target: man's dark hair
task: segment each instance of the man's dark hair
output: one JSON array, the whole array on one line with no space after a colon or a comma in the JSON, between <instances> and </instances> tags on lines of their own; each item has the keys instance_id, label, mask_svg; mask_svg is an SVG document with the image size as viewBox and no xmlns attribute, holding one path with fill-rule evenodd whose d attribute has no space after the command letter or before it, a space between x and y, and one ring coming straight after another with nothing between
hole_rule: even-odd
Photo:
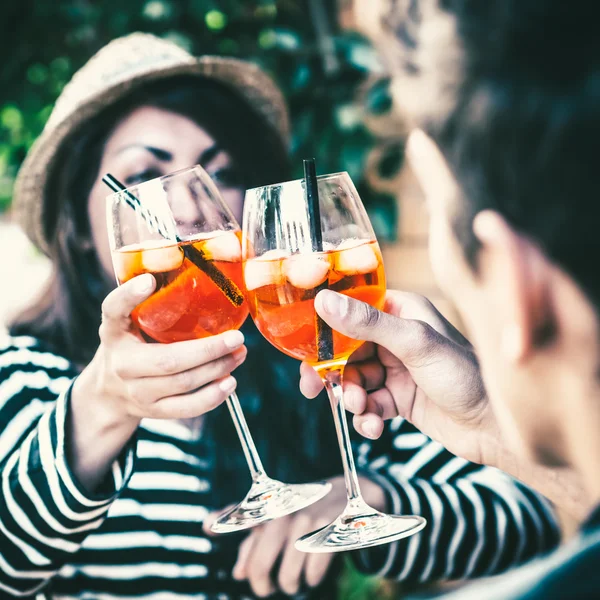
<instances>
[{"instance_id":1,"label":"man's dark hair","mask_svg":"<svg viewBox=\"0 0 600 600\"><path fill-rule=\"evenodd\" d=\"M430 107L418 116L419 123L436 141L454 173L465 196L455 220L455 230L471 264L476 267L477 243L472 230L473 216L483 209L495 209L518 231L536 243L582 287L596 307L600 310L600 275L597 261L600 257L600 55L600 0L391 0L391 13L385 20L402 46L403 69L405 81L429 80L426 86L415 85L418 91L437 90L436 97L421 98ZM441 39L436 40L426 21L452 22L452 34L447 36L448 28L439 27Z\"/></svg>"}]
</instances>

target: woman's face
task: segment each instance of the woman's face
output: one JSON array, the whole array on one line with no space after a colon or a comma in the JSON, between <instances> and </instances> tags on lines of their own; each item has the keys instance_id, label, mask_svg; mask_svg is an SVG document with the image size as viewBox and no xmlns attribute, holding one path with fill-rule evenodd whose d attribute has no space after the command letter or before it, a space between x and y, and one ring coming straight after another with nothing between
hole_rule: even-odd
<instances>
[{"instance_id":1,"label":"woman's face","mask_svg":"<svg viewBox=\"0 0 600 600\"><path fill-rule=\"evenodd\" d=\"M178 114L153 107L140 107L132 112L118 124L106 142L97 178L91 190L88 201L88 213L93 241L98 257L108 279L113 282L113 270L107 232L105 205L107 196L110 192L100 178L109 172L128 187L200 163L212 178L238 221L241 222L243 203L243 188L229 186L232 165L229 155L220 149L210 135L191 120Z\"/></svg>"}]
</instances>

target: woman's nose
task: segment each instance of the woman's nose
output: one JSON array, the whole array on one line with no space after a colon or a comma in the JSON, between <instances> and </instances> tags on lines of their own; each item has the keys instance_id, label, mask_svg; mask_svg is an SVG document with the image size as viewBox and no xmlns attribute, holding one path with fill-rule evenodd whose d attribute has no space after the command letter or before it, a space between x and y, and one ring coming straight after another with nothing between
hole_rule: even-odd
<instances>
[{"instance_id":1,"label":"woman's nose","mask_svg":"<svg viewBox=\"0 0 600 600\"><path fill-rule=\"evenodd\" d=\"M202 220L201 208L198 201L197 195L186 182L181 184L172 186L169 191L169 202L173 216L178 226L184 229L192 229Z\"/></svg>"}]
</instances>

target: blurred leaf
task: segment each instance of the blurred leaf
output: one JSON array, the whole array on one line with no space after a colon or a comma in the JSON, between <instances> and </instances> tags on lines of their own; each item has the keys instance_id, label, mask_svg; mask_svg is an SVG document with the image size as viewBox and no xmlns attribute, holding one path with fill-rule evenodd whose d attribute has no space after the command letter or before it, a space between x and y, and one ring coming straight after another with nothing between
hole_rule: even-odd
<instances>
[{"instance_id":1,"label":"blurred leaf","mask_svg":"<svg viewBox=\"0 0 600 600\"><path fill-rule=\"evenodd\" d=\"M277 42L277 35L273 29L265 29L260 32L258 40L259 45L262 49L267 50L272 48L276 46Z\"/></svg>"},{"instance_id":2,"label":"blurred leaf","mask_svg":"<svg viewBox=\"0 0 600 600\"><path fill-rule=\"evenodd\" d=\"M31 83L35 85L41 85L45 83L48 78L48 69L45 65L38 63L31 65L27 71L27 80Z\"/></svg>"},{"instance_id":3,"label":"blurred leaf","mask_svg":"<svg viewBox=\"0 0 600 600\"><path fill-rule=\"evenodd\" d=\"M212 10L207 12L205 16L205 22L208 28L214 31L219 31L225 28L228 20L226 15L222 12L218 10Z\"/></svg>"},{"instance_id":4,"label":"blurred leaf","mask_svg":"<svg viewBox=\"0 0 600 600\"><path fill-rule=\"evenodd\" d=\"M239 43L235 40L230 38L225 38L227 39L220 40L218 46L218 52L225 55L238 55L240 47Z\"/></svg>"},{"instance_id":5,"label":"blurred leaf","mask_svg":"<svg viewBox=\"0 0 600 600\"><path fill-rule=\"evenodd\" d=\"M2 126L8 129L12 132L19 130L23 127L23 116L20 110L14 105L5 105L0 114L0 122Z\"/></svg>"},{"instance_id":6,"label":"blurred leaf","mask_svg":"<svg viewBox=\"0 0 600 600\"><path fill-rule=\"evenodd\" d=\"M274 2L270 2L257 6L254 11L254 16L258 19L265 19L269 18L271 19L276 17L277 13L277 7Z\"/></svg>"},{"instance_id":7,"label":"blurred leaf","mask_svg":"<svg viewBox=\"0 0 600 600\"><path fill-rule=\"evenodd\" d=\"M173 13L173 5L165 0L149 0L145 5L142 13L145 18L154 21L160 21L169 19Z\"/></svg>"},{"instance_id":8,"label":"blurred leaf","mask_svg":"<svg viewBox=\"0 0 600 600\"><path fill-rule=\"evenodd\" d=\"M316 156L320 172L347 170L361 187L361 197L372 215L377 234L384 239L394 231L393 212L363 180L366 157L379 142L363 127L364 110L376 115L388 113L392 105L387 83L379 80L367 94L367 107L356 106L356 93L368 77L382 72L376 55L364 38L354 33L336 31L334 20L330 22L331 44L340 67L334 71L325 73L322 47L316 36L317 29L305 2L295 0L104 0L100 3L89 0L53 0L49 2L33 2L31 11L23 10L18 35L0 36L0 47L4 50L0 82L4 97L0 106L0 149L4 148L0 189L0 204L6 207L13 178L26 151L41 130L58 95L74 72L96 51L113 38L135 31L147 31L171 40L190 52L242 57L257 63L276 79L289 103L293 128L291 148L294 172L301 173L302 157ZM397 150L387 153L379 166L382 176L392 176L402 158ZM322 0L327 14L334 15L336 0Z\"/></svg>"},{"instance_id":9,"label":"blurred leaf","mask_svg":"<svg viewBox=\"0 0 600 600\"><path fill-rule=\"evenodd\" d=\"M54 59L50 62L50 70L54 76L59 77L68 77L71 72L71 61L69 57L61 56Z\"/></svg>"}]
</instances>

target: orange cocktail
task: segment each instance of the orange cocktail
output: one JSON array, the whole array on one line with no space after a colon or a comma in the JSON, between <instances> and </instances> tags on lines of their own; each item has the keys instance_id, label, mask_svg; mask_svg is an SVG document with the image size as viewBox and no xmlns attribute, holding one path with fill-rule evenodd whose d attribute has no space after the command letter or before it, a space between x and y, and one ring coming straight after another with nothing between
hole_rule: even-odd
<instances>
[{"instance_id":1,"label":"orange cocktail","mask_svg":"<svg viewBox=\"0 0 600 600\"><path fill-rule=\"evenodd\" d=\"M132 313L132 318L144 334L156 342L167 343L206 337L219 334L225 331L240 328L248 314L247 302L233 303L206 273L187 258L185 250L185 245L191 245L202 254L207 263L211 264L243 292L244 288L241 257L241 232L225 231L207 235L200 239L173 244L163 241L149 244L125 246L113 252L113 263L119 284L143 273L152 273L157 281L156 290L152 296L138 306Z\"/></svg>"},{"instance_id":2,"label":"orange cocktail","mask_svg":"<svg viewBox=\"0 0 600 600\"><path fill-rule=\"evenodd\" d=\"M329 289L365 302L379 309L383 308L385 297L385 275L381 253L377 241L352 239L324 252L288 254L275 250L245 261L244 275L250 312L259 330L276 347L294 358L305 361L315 366L324 361L319 358L317 316L314 307L314 298L320 290ZM326 362L344 362L363 343L333 331L332 336L333 346L331 355Z\"/></svg>"}]
</instances>

